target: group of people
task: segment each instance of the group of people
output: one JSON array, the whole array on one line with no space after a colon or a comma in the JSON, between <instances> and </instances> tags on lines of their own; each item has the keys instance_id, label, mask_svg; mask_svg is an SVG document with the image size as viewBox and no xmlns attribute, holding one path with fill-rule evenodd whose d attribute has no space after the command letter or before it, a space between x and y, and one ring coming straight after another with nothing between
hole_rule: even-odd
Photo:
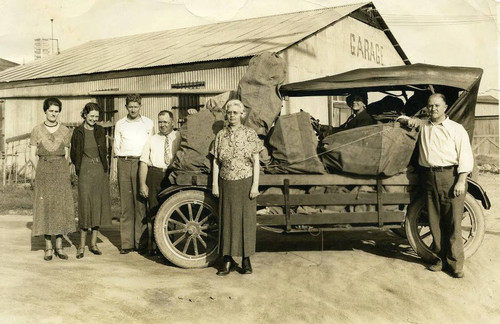
<instances>
[{"instance_id":1,"label":"group of people","mask_svg":"<svg viewBox=\"0 0 500 324\"><path fill-rule=\"evenodd\" d=\"M45 247L44 260L49 261L55 256L62 259L69 259L63 248L63 236L76 231L74 216L74 207L71 185L69 159L74 164L78 182L78 227L80 231L80 240L75 258L80 259L84 257L88 231L91 237L88 250L95 255L103 254L96 244L100 226L111 224L108 154L105 129L97 123L103 113L98 104L92 102L85 105L81 113L84 122L72 132L57 120L62 108L62 102L56 98L47 98L43 105L46 120L34 128L31 134L30 160L36 170L34 211L32 236L45 236ZM180 133L174 130L174 120L172 112L165 110L158 112L158 133L153 135L154 121L140 114L142 97L138 94L129 94L126 98L127 115L115 124L113 149L117 162L117 174L121 204L120 223L121 255L136 251L141 252L152 252L152 222L159 207L158 193L168 185L168 173L180 144ZM236 264L232 257L241 256L243 273L253 273L249 258L255 251L256 221L256 205L255 198L258 194L259 152L263 149L255 131L241 124L246 112L240 100L231 100L227 105L227 126L217 134L213 151L213 195L220 198L222 231L221 240L221 255L224 261L223 268L216 273L223 276L233 270ZM52 243L52 236L56 236L54 249Z\"/></svg>"},{"instance_id":2,"label":"group of people","mask_svg":"<svg viewBox=\"0 0 500 324\"><path fill-rule=\"evenodd\" d=\"M57 120L63 106L56 97L44 100L45 121L34 128L31 134L31 148L30 161L36 169L33 236L45 235L45 260L51 260L53 254L62 259L69 259L62 246L62 235L76 231L75 225L68 159L70 155L78 177L78 225L81 235L76 258L83 258L87 232L91 232L90 252L100 256L97 240L99 227L111 221L107 151L104 128L96 124L102 114L101 108L95 103L87 103L81 113L84 122L72 132ZM467 132L461 125L450 120L445 113L447 107L445 95L437 93L428 98L429 119L402 118L398 121L413 127L420 127L419 154L422 188L425 193L436 261L428 269L433 271L447 270L456 278L463 277L464 252L461 236L461 222L467 185L466 177L473 169L473 156ZM158 134L153 134L154 122L141 114L141 95L131 94L126 97L127 116L116 122L113 147L117 163L121 208L120 220L121 254L151 250L151 222L159 207L157 196L160 190L168 185L167 172L171 166L180 142L180 134L174 130L173 114L164 109L158 113ZM255 131L243 125L246 111L240 100L230 100L226 105L226 125L216 136L213 147L212 194L219 198L220 232L219 252L223 262L216 275L224 276L236 269L237 264L233 257L242 257L242 274L253 273L249 257L255 253L256 227L256 198L259 194L259 152L264 149ZM353 110L353 115L345 125L346 129L353 121L372 123L365 115L366 98L353 96L348 102ZM52 245L52 236L55 236L55 251Z\"/></svg>"}]
</instances>

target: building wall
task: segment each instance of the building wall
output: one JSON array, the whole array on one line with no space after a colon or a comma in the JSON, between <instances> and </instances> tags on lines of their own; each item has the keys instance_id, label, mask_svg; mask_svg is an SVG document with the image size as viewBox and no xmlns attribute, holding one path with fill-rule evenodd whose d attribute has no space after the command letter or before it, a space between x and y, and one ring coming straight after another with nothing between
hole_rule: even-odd
<instances>
[{"instance_id":1,"label":"building wall","mask_svg":"<svg viewBox=\"0 0 500 324\"><path fill-rule=\"evenodd\" d=\"M479 116L499 116L499 107L498 102L496 103L491 103L479 102L479 99L476 105L475 113L476 117Z\"/></svg>"},{"instance_id":2,"label":"building wall","mask_svg":"<svg viewBox=\"0 0 500 324\"><path fill-rule=\"evenodd\" d=\"M0 99L5 98L5 118L6 122L5 137L9 138L30 132L33 127L44 120L43 109L43 100L49 96L56 96L60 98L63 104L63 110L60 116L60 122L81 122L80 112L85 104L90 101L95 102L97 97L90 96L88 92L103 90L129 91L133 92L143 90L170 90L172 84L200 81L205 81L205 89L236 89L239 81L246 71L246 65L227 68L217 68L195 71L112 79L72 83L2 89L0 91ZM177 95L143 95L142 114L155 120L158 112L164 109L170 109L177 104ZM113 117L115 121L126 115L124 95L116 95L114 99L114 107L119 112ZM207 97L200 95L200 104L204 103Z\"/></svg>"},{"instance_id":3,"label":"building wall","mask_svg":"<svg viewBox=\"0 0 500 324\"><path fill-rule=\"evenodd\" d=\"M387 66L404 65L403 61L383 31L382 31L350 17L345 17L332 25L284 51L281 55L286 60L288 68L288 82L296 82L344 72L358 68L380 67ZM327 97L305 97L303 98L291 98L284 103L284 112L289 113L297 112L301 109L311 113L315 117L320 119L321 123L327 124L328 120ZM338 116L333 116L333 120L339 120Z\"/></svg>"},{"instance_id":4,"label":"building wall","mask_svg":"<svg viewBox=\"0 0 500 324\"><path fill-rule=\"evenodd\" d=\"M499 121L498 116L484 116L482 117L476 117L475 122L474 128L474 132L472 144L473 149L476 156L481 155L498 158L499 156Z\"/></svg>"}]
</instances>

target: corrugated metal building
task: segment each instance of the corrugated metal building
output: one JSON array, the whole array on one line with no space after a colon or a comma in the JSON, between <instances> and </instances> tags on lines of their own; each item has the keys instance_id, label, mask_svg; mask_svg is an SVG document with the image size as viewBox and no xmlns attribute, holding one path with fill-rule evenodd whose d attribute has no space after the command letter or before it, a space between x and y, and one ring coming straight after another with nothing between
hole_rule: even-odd
<instances>
[{"instance_id":1,"label":"corrugated metal building","mask_svg":"<svg viewBox=\"0 0 500 324\"><path fill-rule=\"evenodd\" d=\"M63 101L63 109L59 120L69 123L81 122L80 112L85 103L92 101L99 102L106 111L105 121L114 122L126 115L124 98L127 93L136 92L143 94L142 114L155 120L158 110L173 109L176 118L182 118L187 108L204 104L207 97L228 90L235 90L240 79L245 73L249 60L255 55L264 51L276 52L287 61L287 83L321 76L339 73L355 68L398 65L410 63L372 3L364 3L330 8L243 20L92 41L26 65L16 67L0 73L0 100L4 100L4 113L6 121L5 137L9 138L30 132L35 125L43 121L42 101L49 96L57 96ZM337 123L334 116L328 116L327 99L297 99L284 102L284 113L295 112L302 108L325 122Z\"/></svg>"},{"instance_id":2,"label":"corrugated metal building","mask_svg":"<svg viewBox=\"0 0 500 324\"><path fill-rule=\"evenodd\" d=\"M4 102L1 98L0 101L0 157L2 152L4 151L5 135L4 129L5 125L4 110ZM19 65L19 64L0 58L0 71L2 71L15 66Z\"/></svg>"}]
</instances>

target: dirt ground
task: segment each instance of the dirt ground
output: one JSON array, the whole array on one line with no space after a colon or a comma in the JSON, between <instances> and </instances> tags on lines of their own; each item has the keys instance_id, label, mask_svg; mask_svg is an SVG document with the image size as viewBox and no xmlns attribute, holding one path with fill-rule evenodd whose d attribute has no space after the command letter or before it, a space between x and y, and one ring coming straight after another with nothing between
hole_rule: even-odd
<instances>
[{"instance_id":1,"label":"dirt ground","mask_svg":"<svg viewBox=\"0 0 500 324\"><path fill-rule=\"evenodd\" d=\"M57 259L47 262L43 261L43 238L31 238L30 230L32 219L31 215L0 215L0 323L147 323L151 322L202 323L297 323L500 323L500 260L495 257L500 251L500 184L498 175L482 174L479 181L488 193L493 207L486 212L486 234L481 249L465 263L465 279L455 279L443 272L433 273L427 270L405 240L386 230L351 232L327 232L323 237L306 234L283 235L258 230L257 253L252 259L255 274L243 275L232 273L226 277L217 277L214 268L188 270L175 267L160 257L144 257L136 253L119 255L119 230L116 224L101 231L99 248L103 251L103 256L95 256L86 251L85 257L79 260L75 259L77 235L70 235L65 247L71 258L66 261Z\"/></svg>"}]
</instances>

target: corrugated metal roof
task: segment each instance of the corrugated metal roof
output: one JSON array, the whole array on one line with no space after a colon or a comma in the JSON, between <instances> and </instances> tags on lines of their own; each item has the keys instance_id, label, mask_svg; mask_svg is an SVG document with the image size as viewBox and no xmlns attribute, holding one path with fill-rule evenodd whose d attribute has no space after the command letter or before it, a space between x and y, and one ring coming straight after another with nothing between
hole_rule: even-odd
<instances>
[{"instance_id":1,"label":"corrugated metal roof","mask_svg":"<svg viewBox=\"0 0 500 324\"><path fill-rule=\"evenodd\" d=\"M0 58L0 71L2 71L9 68L19 65L18 63L13 62Z\"/></svg>"},{"instance_id":2,"label":"corrugated metal roof","mask_svg":"<svg viewBox=\"0 0 500 324\"><path fill-rule=\"evenodd\" d=\"M16 67L0 73L0 82L6 82L47 78L144 68L208 61L251 56L264 51L279 52L367 4L362 3L350 5L242 20L134 35L108 39L96 40L66 50L57 55L50 56L25 65Z\"/></svg>"}]
</instances>

